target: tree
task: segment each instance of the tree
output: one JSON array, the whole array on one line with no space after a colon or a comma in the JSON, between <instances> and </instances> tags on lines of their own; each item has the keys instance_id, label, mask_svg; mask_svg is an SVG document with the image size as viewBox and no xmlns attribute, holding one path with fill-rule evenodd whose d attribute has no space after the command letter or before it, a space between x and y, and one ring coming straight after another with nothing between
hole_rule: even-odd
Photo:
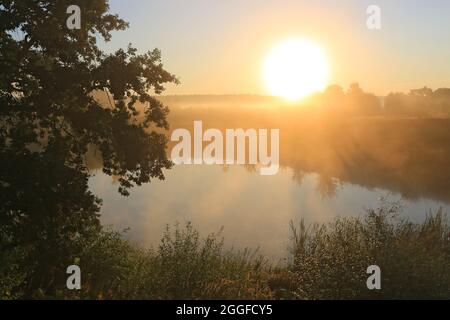
<instances>
[{"instance_id":1,"label":"tree","mask_svg":"<svg viewBox=\"0 0 450 320\"><path fill-rule=\"evenodd\" d=\"M374 95L369 93L364 92L360 87L358 83L352 83L347 93L347 106L349 114L360 116L374 116L380 114L380 102L378 98Z\"/></svg>"},{"instance_id":2,"label":"tree","mask_svg":"<svg viewBox=\"0 0 450 320\"><path fill-rule=\"evenodd\" d=\"M330 111L341 111L345 102L345 93L342 87L338 85L331 85L327 87L322 96L322 100L325 107L329 108Z\"/></svg>"},{"instance_id":3,"label":"tree","mask_svg":"<svg viewBox=\"0 0 450 320\"><path fill-rule=\"evenodd\" d=\"M410 94L411 96L424 97L424 98L431 97L433 94L433 90L427 87L424 87L420 89L414 89L410 90Z\"/></svg>"},{"instance_id":4,"label":"tree","mask_svg":"<svg viewBox=\"0 0 450 320\"><path fill-rule=\"evenodd\" d=\"M54 290L55 276L62 268L80 250L73 239L91 236L99 230L98 214L101 202L88 189L89 172L85 159L88 148L94 147L101 154L104 173L119 177L121 195L128 195L130 188L155 178L164 179L163 169L172 167L166 155L167 137L156 128L168 129L167 116L169 109L152 96L163 92L165 83L178 83L177 78L162 67L160 52L156 49L141 55L131 46L111 54L104 53L97 45L97 36L109 42L112 31L125 29L128 24L117 16L109 14L108 0L48 1L31 0L27 1L0 0L0 131L0 251L3 255L19 246L25 248L29 268L27 272L27 289L30 295L37 288ZM66 27L67 7L75 4L81 8L82 28L70 30ZM105 107L94 97L97 91L106 91L111 104Z\"/></svg>"}]
</instances>

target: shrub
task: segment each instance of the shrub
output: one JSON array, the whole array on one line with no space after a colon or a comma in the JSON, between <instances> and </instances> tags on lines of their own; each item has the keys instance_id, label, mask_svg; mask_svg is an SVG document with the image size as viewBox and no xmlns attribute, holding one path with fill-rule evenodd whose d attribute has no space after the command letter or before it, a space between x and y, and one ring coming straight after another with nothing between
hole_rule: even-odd
<instances>
[{"instance_id":1,"label":"shrub","mask_svg":"<svg viewBox=\"0 0 450 320\"><path fill-rule=\"evenodd\" d=\"M89 238L76 237L73 248L79 248L63 259L81 266L82 289L78 291L65 290L65 268L53 275L50 286L33 287L31 291L27 279L40 279L39 269L27 263L34 248L16 247L0 251L0 299L42 298L49 299L408 299L450 299L450 230L447 216L440 210L434 215L429 214L423 223L413 223L399 218L400 206L396 204L384 204L377 210L369 210L365 216L349 218L337 218L329 224L314 224L307 227L303 219L297 227L291 223L292 235L292 258L288 264L275 266L256 251L225 249L221 231L202 238L191 224L167 226L159 246L154 249L144 249L127 240L122 233L109 230L103 230ZM366 281L369 275L365 272L369 265L378 265L381 269L381 290L367 290Z\"/></svg>"},{"instance_id":2,"label":"shrub","mask_svg":"<svg viewBox=\"0 0 450 320\"><path fill-rule=\"evenodd\" d=\"M220 234L211 234L202 240L199 234L189 222L183 229L178 223L173 228L167 227L157 250L144 250L124 239L122 234L110 231L103 232L96 241L86 249L81 258L81 266L84 276L84 289L80 296L82 298L132 299L261 299L270 298L270 290L267 283L268 265L265 259L250 250L239 251L225 250Z\"/></svg>"},{"instance_id":3,"label":"shrub","mask_svg":"<svg viewBox=\"0 0 450 320\"><path fill-rule=\"evenodd\" d=\"M295 275L295 286L297 295L303 298L314 299L450 299L450 230L447 216L440 210L434 215L429 214L422 224L414 224L397 216L402 207L396 204L384 204L381 208L374 210L370 209L365 217L353 218L339 218L327 225L314 225L306 227L303 220L297 228L291 223L293 238L293 262L290 268ZM368 290L366 283L367 275L366 270L369 265L377 265L381 268L382 290Z\"/></svg>"}]
</instances>

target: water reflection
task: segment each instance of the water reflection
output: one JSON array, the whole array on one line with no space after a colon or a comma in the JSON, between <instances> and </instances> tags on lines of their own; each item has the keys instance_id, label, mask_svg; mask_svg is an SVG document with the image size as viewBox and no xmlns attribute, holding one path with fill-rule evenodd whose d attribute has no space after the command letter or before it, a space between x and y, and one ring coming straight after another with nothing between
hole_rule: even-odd
<instances>
[{"instance_id":1,"label":"water reflection","mask_svg":"<svg viewBox=\"0 0 450 320\"><path fill-rule=\"evenodd\" d=\"M300 182L305 173L317 173L321 175L320 189L326 196L333 196L335 188L339 185L339 181L357 184L366 188L380 188L402 194L405 198L414 199L424 198L450 202L450 119L395 118L385 117L341 117L328 113L322 114L315 110L292 108L268 109L229 107L231 108L173 108L170 121L172 128L182 128L192 129L193 120L202 119L205 128L218 128L222 130L226 128L280 128L280 162L282 166L292 169L294 178Z\"/></svg>"},{"instance_id":2,"label":"water reflection","mask_svg":"<svg viewBox=\"0 0 450 320\"><path fill-rule=\"evenodd\" d=\"M414 221L421 221L428 212L441 206L449 212L450 194L450 119L401 118L391 117L343 117L328 112L324 114L314 109L290 108L258 108L234 106L210 108L192 108L185 106L171 106L170 122L172 131L178 127L192 130L194 120L202 120L204 129L215 128L222 130L229 128L280 128L280 163L282 168L276 176L259 176L255 166L177 166L166 172L166 180L153 182L133 190L130 197L125 199L117 194L117 185L112 184L111 178L99 173L90 180L94 193L104 200L102 220L104 224L111 224L116 228L131 228L129 237L146 246L157 245L165 224L188 221L192 221L203 233L215 232L222 226L228 244L238 247L261 247L265 254L274 257L283 257L289 240L288 223L301 217L312 223L328 221L337 215L357 215L363 213L364 208L378 206L380 197L390 195L392 200L403 199L405 206L405 214ZM91 155L90 168L99 168L98 161Z\"/></svg>"},{"instance_id":3,"label":"water reflection","mask_svg":"<svg viewBox=\"0 0 450 320\"><path fill-rule=\"evenodd\" d=\"M165 225L179 222L192 221L203 234L218 231L222 225L227 244L238 248L247 247L261 247L262 252L276 259L284 257L289 239L288 222L303 217L310 222L322 222L329 221L337 215L349 216L361 214L366 207L377 207L380 197L388 195L385 190L375 189L370 191L362 187L341 182L333 189L334 197L325 196L317 191L323 188L329 193L329 180L324 181L318 174L304 174L301 185L293 177L294 172L290 169L281 170L276 176L266 177L248 171L243 167L234 166L227 168L226 172L219 166L178 166L166 172L166 180L152 183L134 190L126 200L116 193L117 187L108 176L98 173L90 180L93 191L105 200L102 209L102 223L118 229L130 228L129 238L148 247L157 245ZM441 205L450 210L444 203L429 200L411 201L405 200L405 214L414 221L421 221L430 208L437 208ZM399 194L392 194L391 199L400 199Z\"/></svg>"}]
</instances>

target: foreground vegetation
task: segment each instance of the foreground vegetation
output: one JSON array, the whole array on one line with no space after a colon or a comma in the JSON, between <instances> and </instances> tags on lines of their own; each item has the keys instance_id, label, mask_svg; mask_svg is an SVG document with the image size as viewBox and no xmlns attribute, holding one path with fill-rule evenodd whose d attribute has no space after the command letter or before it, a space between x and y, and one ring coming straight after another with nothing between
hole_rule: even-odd
<instances>
[{"instance_id":1,"label":"foreground vegetation","mask_svg":"<svg viewBox=\"0 0 450 320\"><path fill-rule=\"evenodd\" d=\"M17 248L1 254L0 279L0 298L5 299L37 298L78 299L361 299L399 299L414 298L450 299L450 229L447 216L440 211L428 216L422 224L414 224L398 217L400 207L394 204L368 211L364 216L352 218L339 218L328 224L306 226L303 220L298 226L291 223L292 233L291 260L285 265L275 265L256 252L227 250L219 233L202 238L192 225L167 227L158 249L145 250L124 239L123 234L112 231L103 231L89 241L79 239L76 247L81 248L80 253L70 258L82 268L82 289L76 292L65 290L65 268L55 273L52 279L47 279L51 285L31 289L25 279L40 278L27 258L27 248ZM374 264L380 266L382 273L382 289L370 291L366 288L367 267Z\"/></svg>"},{"instance_id":2,"label":"foreground vegetation","mask_svg":"<svg viewBox=\"0 0 450 320\"><path fill-rule=\"evenodd\" d=\"M94 149L101 156L97 166L118 181L119 192L126 196L132 188L164 177L163 171L173 166L167 155L168 107L154 97L163 92L165 84L180 82L176 77L163 68L160 50L154 50L141 54L131 45L113 52L103 52L97 45L98 40L109 41L113 33L125 29L129 24L109 11L109 0L83 1L83 29L66 30L67 8L73 4L70 0L2 1L0 5L0 104L0 241L0 299L52 298L63 299L108 299L237 298L242 299L265 298L313 299L330 298L449 298L449 230L446 218L440 212L418 225L392 218L397 208L381 209L359 219L339 219L327 226L293 226L292 262L286 266L273 265L254 252L226 250L219 234L202 239L190 225L167 230L159 247L153 250L145 250L129 242L119 233L102 229L99 219L101 201L89 189L90 168L86 159L87 150ZM380 116L448 117L450 94L448 89L423 89L387 97L382 111L380 99L353 84L348 91L334 85L317 98L312 116L323 114L339 120L337 125L319 135L295 120L304 118L302 114L275 111L286 116L286 127L296 128L297 135L283 143L298 154L308 154L315 166L302 158L290 157L285 165L294 168L298 178L303 171L325 172L327 176L395 190L398 184L389 179L403 173L409 178L400 186L420 186L419 190L409 190L409 195L418 196L437 193L440 199L448 200L447 173L447 120L420 121L425 133L410 126L410 121L398 127L398 119L388 124L368 126L362 122L353 135L342 135L339 125L349 127L341 119ZM383 272L383 291L369 293L364 286L367 264L379 264ZM67 265L78 264L82 271L82 290L66 291ZM364 169L338 176L334 173L347 167ZM99 90L105 93L107 103L100 103L94 96ZM241 112L238 117L228 117L239 123L250 118ZM330 156L334 153L341 159L351 160L343 164ZM314 140L298 140L306 132ZM392 139L392 132L402 132L398 139ZM415 180L411 180L411 171L420 173ZM219 116L221 127L225 125L225 117ZM339 136L346 136L345 143L335 139ZM264 123L253 120L257 128ZM392 149L394 157L385 157Z\"/></svg>"}]
</instances>

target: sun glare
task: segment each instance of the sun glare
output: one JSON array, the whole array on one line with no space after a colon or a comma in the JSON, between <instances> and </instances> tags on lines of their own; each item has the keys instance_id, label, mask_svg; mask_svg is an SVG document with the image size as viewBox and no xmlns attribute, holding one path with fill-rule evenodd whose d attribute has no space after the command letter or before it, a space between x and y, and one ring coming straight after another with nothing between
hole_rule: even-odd
<instances>
[{"instance_id":1,"label":"sun glare","mask_svg":"<svg viewBox=\"0 0 450 320\"><path fill-rule=\"evenodd\" d=\"M329 69L327 60L321 48L309 40L303 39L290 39L276 45L267 55L263 68L263 75L266 86L270 94L282 97L293 102L317 91L323 90L326 86L328 81Z\"/></svg>"}]
</instances>

